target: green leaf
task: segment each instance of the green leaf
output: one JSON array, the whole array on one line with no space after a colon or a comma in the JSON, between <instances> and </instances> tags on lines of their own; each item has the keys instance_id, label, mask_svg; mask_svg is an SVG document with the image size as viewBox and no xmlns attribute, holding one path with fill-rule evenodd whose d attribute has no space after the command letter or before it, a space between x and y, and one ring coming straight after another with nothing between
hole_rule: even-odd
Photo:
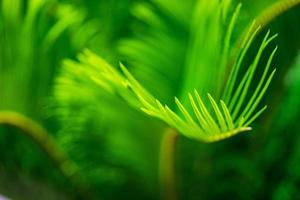
<instances>
[{"instance_id":1,"label":"green leaf","mask_svg":"<svg viewBox=\"0 0 300 200\"><path fill-rule=\"evenodd\" d=\"M263 52L276 35L269 37L270 31L266 34L251 65L245 73L241 81L237 83L238 77L242 69L242 64L246 54L259 29L253 30L253 25L248 32L233 66L222 97L216 101L209 93L207 99L202 100L197 88L208 89L210 84L214 83L216 88L222 88L225 81L225 75L221 75L228 60L229 43L234 26L241 6L239 4L232 16L225 32L221 31L220 24L223 19L221 13L224 12L224 5L214 2L201 2L198 6L199 12L204 10L204 5L209 6L205 22L212 22L216 29L212 29L205 33L199 33L204 30L198 30L193 41L200 42L199 44L193 44L191 55L187 57L190 64L185 66L192 76L186 76L184 82L190 85L186 88L186 84L182 85L183 91L195 85L194 93L192 94L188 91L174 101L176 107L172 108L172 106L163 104L162 101L142 86L122 63L120 65L123 75L117 70L95 54L87 51L79 56L80 65L84 73L85 70L94 82L98 83L99 87L108 88L110 93L117 94L134 107L151 116L160 119L170 126L176 129L184 136L205 142L213 142L227 138L244 131L252 130L249 126L266 108L266 107L254 113L267 89L274 75L275 69L269 75L269 69L277 47L272 53L263 71L263 75L258 75L256 71ZM203 47L200 41L200 36L208 36L212 41L207 43L210 49L204 54L198 55L201 53L200 48ZM198 75L205 76L200 73L211 73L214 77L211 83L199 81L195 79ZM220 63L219 68L215 66L216 74L204 65L211 66L216 63ZM259 83L255 83L253 77L256 76L261 76ZM149 77L156 81L156 86L160 87L161 83L154 77ZM224 33L225 46L222 46L219 39L223 38ZM255 87L254 93L250 94L250 85ZM194 22L200 22L201 20L197 14ZM161 68L162 63L152 62L158 65L157 69ZM213 95L219 97L219 91L214 91ZM211 54L212 50L219 52ZM227 56L222 56L221 52L225 53ZM211 13L218 13L212 17ZM195 66L199 67L202 69L195 68Z\"/></svg>"}]
</instances>

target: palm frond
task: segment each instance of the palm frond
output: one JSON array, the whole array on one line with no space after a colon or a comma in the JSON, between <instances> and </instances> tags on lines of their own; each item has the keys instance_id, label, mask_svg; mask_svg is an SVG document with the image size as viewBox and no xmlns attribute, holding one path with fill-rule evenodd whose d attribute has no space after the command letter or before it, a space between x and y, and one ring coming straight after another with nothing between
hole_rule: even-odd
<instances>
[{"instance_id":1,"label":"palm frond","mask_svg":"<svg viewBox=\"0 0 300 200\"><path fill-rule=\"evenodd\" d=\"M214 142L231 136L243 131L252 130L249 126L266 108L266 106L255 113L254 112L267 89L274 75L276 70L274 70L267 76L272 59L277 49L276 47L271 55L265 68L262 76L256 88L249 101L244 98L249 90L249 85L253 83L252 79L263 49L273 40L275 36L268 38L269 32L264 39L253 63L248 70L239 84L237 89L233 96L232 100L229 100L227 104L222 100L220 100L219 106L213 97L208 93L208 98L211 104L206 106L195 88L194 94L189 93L188 95L193 112L192 114L189 113L187 107L183 106L181 102L175 97L175 102L180 112L181 116L177 114L166 105L163 105L159 100L155 99L151 96L146 94L138 83L123 66L122 69L130 84L130 88L134 91L139 100L142 104L142 110L149 115L159 118L178 130L183 134L189 137L201 140L207 142ZM233 71L238 70L239 66L238 64L234 66ZM228 82L231 83L235 78L233 75ZM241 110L240 111L241 105L246 104L246 107ZM246 44L252 43L250 39ZM212 113L209 108L214 108ZM235 97L239 97L237 103ZM231 105L231 108L230 108L226 105Z\"/></svg>"},{"instance_id":2,"label":"palm frond","mask_svg":"<svg viewBox=\"0 0 300 200\"><path fill-rule=\"evenodd\" d=\"M191 50L187 57L187 61L185 77L182 86L181 84L182 92L179 99L175 97L174 105L166 104L162 103L161 98L157 98L140 84L124 65L120 64L123 75L117 70L100 57L87 50L79 56L79 63L73 62L74 68L77 64L80 70L89 77L90 80L109 92L120 96L133 107L138 108L145 113L161 120L177 130L185 136L206 142L212 142L224 139L241 132L251 130L250 124L266 109L266 106L257 111L257 108L271 81L276 71L269 72L271 63L277 48L274 49L261 75L257 73L258 64L265 49L276 36L276 35L270 37L270 31L266 34L261 44L253 61L240 81L237 80L242 71L242 64L246 54L259 29L254 29L255 21L251 26L243 42L236 61L233 66L222 96L220 95L221 91L212 90L214 95L209 94L211 84L219 90L223 88L224 80L226 80L225 70L228 61L231 37L233 29L235 25L241 5L237 6L235 11L230 19L225 32L221 31L221 20L226 20L226 15L230 1L224 1L220 4L214 1L210 3L201 2L196 13L200 14L200 12L208 4L211 10L204 15L207 19L201 22L200 26L210 22L214 24L208 32L199 33L195 33L195 37L190 41L195 41L189 49ZM153 79L156 87L160 87L165 82L160 82L154 77L148 77ZM149 59L147 62L157 65L156 68L160 70L163 63L153 62ZM133 54L138 53L139 59L148 59L134 49ZM256 84L254 81L254 76L259 76L261 80ZM195 18L195 23L201 21L200 15L196 15ZM209 36L210 42L206 42L200 37ZM207 98L201 98L204 89L206 90ZM199 49L206 46L211 48L199 51ZM250 86L255 88L254 92L250 93ZM200 32L206 27L201 27L197 30ZM152 16L150 19L154 22L156 17ZM215 69L207 69L208 66L213 66ZM217 15L213 16L213 11L217 11ZM133 40L127 44L134 45ZM149 51L154 51L156 48L150 48ZM161 58L168 60L162 54ZM146 45L142 46L144 51ZM202 55L201 52L208 51ZM210 72L210 76L205 76ZM193 85L195 89L190 89ZM200 79L205 78L204 82Z\"/></svg>"},{"instance_id":3,"label":"palm frond","mask_svg":"<svg viewBox=\"0 0 300 200\"><path fill-rule=\"evenodd\" d=\"M229 89L225 89L224 97L230 96L226 102L221 99L217 102L210 94L206 94L210 103L206 105L195 88L194 93L188 93L189 103L189 107L183 105L179 99L175 98L175 103L179 112L178 114L167 105L163 105L159 100L154 97L144 88L141 85L121 63L121 68L125 76L121 75L117 70L96 55L88 51L80 56L80 60L88 70L92 65L98 71L97 75L92 75L89 77L102 87L109 85L109 91L119 93L127 101L133 102L133 92L138 102L134 107L140 107L142 111L149 115L160 119L164 121L172 127L176 128L179 132L188 137L207 142L212 142L224 139L241 132L251 130L249 126L266 108L266 106L256 112L255 111L258 105L270 83L274 75L275 69L270 74L269 71L272 59L277 49L275 48L270 57L259 82L255 87L256 88L250 99L245 98L249 90L250 84L253 84L253 77L262 53L264 49L276 36L269 37L269 32L267 33L253 62L240 82L236 84L236 75L240 69L241 60L244 56L244 51L246 51L257 31L254 31L246 40L245 44L241 51L241 54L232 70L233 72L228 81L228 87L238 87L234 93ZM188 112L191 107L193 112Z\"/></svg>"}]
</instances>

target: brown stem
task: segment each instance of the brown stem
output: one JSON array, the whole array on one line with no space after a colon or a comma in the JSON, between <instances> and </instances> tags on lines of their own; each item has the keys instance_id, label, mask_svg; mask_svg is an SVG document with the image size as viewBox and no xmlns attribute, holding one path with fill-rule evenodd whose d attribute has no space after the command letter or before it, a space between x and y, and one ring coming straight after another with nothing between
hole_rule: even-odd
<instances>
[{"instance_id":1,"label":"brown stem","mask_svg":"<svg viewBox=\"0 0 300 200\"><path fill-rule=\"evenodd\" d=\"M173 129L168 128L164 133L162 137L160 148L160 153L159 174L160 178L161 196L163 200L177 200L176 184L175 169L175 162L176 146L176 142L178 137L178 133Z\"/></svg>"},{"instance_id":2,"label":"brown stem","mask_svg":"<svg viewBox=\"0 0 300 200\"><path fill-rule=\"evenodd\" d=\"M16 127L21 130L24 135L28 137L46 153L50 160L54 162L55 166L60 170L61 174L67 178L71 183L75 187L78 189L81 196L86 196L86 190L81 187L79 178L77 173L78 171L78 167L67 155L67 154L58 147L55 141L47 131L40 125L34 121L23 115L19 113L11 111L0 111L0 124L5 124Z\"/></svg>"}]
</instances>

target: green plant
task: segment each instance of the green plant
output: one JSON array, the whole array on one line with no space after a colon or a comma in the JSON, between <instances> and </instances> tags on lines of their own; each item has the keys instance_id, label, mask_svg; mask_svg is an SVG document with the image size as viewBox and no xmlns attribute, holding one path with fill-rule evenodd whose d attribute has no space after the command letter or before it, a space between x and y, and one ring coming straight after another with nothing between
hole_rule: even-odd
<instances>
[{"instance_id":1,"label":"green plant","mask_svg":"<svg viewBox=\"0 0 300 200\"><path fill-rule=\"evenodd\" d=\"M178 11L178 16L168 16L168 10L163 0L152 4L138 4L133 13L147 24L148 35L121 41L119 49L128 63L133 63L133 71L139 76L146 77L144 81L152 92L145 89L124 66L120 64L123 74L97 55L87 50L78 56L78 61L68 60L64 62L64 67L61 75L57 80L55 96L59 102L64 103L68 101L69 95L66 88L72 88L78 91L78 87L74 87L73 84L85 85L79 98L86 99L93 98L93 94L100 93L92 90L103 90L122 99L134 108L163 121L176 130L176 134L181 134L187 137L206 142L213 142L225 139L241 132L251 130L250 125L267 107L256 110L274 75L275 70L269 71L277 46L272 52L261 74L258 75L257 68L264 50L276 36L270 36L270 31L266 34L256 54L248 68L243 67L244 59L251 44L260 29L254 22L248 30L239 49L235 49L232 34L235 28L241 6L239 3L231 15L227 14L231 1L199 1L195 6L191 21L185 21L179 16L183 11ZM163 187L169 187L167 197L173 200L175 195L171 193L175 190L173 181L166 180ZM161 149L162 162L174 159L168 159L174 152L168 155L163 155L167 149ZM181 100L175 97L175 103L166 104L161 101L168 101L174 94L179 96ZM231 58L234 53L237 53L234 64L230 65ZM201 96L207 93L208 99L202 100ZM177 50L181 44L186 44L183 49ZM174 140L174 136L168 138L167 143ZM257 81L253 76L261 76ZM164 162L161 166L171 166ZM167 175L165 179L175 179ZM195 4L191 3L191 7L184 11L188 11ZM172 89L172 84L176 86L177 90ZM250 86L255 88L251 93ZM156 15L155 8L160 11ZM162 169L167 172L172 169ZM175 25L177 32L173 32ZM171 145L166 148L175 148ZM159 95L156 99L155 94Z\"/></svg>"},{"instance_id":2,"label":"green plant","mask_svg":"<svg viewBox=\"0 0 300 200\"><path fill-rule=\"evenodd\" d=\"M33 199L37 198L59 199L63 187L62 198L105 199L157 199L159 189L163 199L210 199L227 198L231 199L268 198L280 199L297 196L297 184L299 180L297 164L299 153L297 146L299 137L292 134L298 127L299 109L297 109L298 77L287 75L299 45L296 27L289 24L296 24L299 0L244 1L242 6L235 1L175 0L92 0L88 1L50 0L2 0L0 7L0 122L0 192L12 198ZM41 195L39 183L43 182L58 195L51 196L52 192ZM216 142L250 130L252 134L242 134L225 142ZM273 65L279 66L275 80ZM271 27L272 31L280 33L278 37L267 31ZM266 103L270 108L263 116L257 119L266 109ZM21 191L15 196L8 191ZM273 45L275 38L280 50ZM59 69L62 58L67 58ZM52 89L54 96L49 94ZM265 95L268 89L270 95Z\"/></svg>"}]
</instances>

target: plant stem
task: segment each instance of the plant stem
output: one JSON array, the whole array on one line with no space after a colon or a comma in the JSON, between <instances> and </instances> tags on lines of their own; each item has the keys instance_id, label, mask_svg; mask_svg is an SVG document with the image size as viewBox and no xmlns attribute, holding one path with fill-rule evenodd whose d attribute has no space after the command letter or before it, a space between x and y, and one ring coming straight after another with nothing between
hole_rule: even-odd
<instances>
[{"instance_id":1,"label":"plant stem","mask_svg":"<svg viewBox=\"0 0 300 200\"><path fill-rule=\"evenodd\" d=\"M276 18L289 10L299 5L300 5L300 0L283 0L276 2L269 6L265 9L262 11L261 11L259 15L255 17L256 20L255 25L252 30L252 31L256 30L260 25L261 27L262 28L258 31L264 30L262 29L264 28L269 24ZM238 39L237 46L239 48L248 30L249 26L244 30L244 31L240 38Z\"/></svg>"},{"instance_id":2,"label":"plant stem","mask_svg":"<svg viewBox=\"0 0 300 200\"><path fill-rule=\"evenodd\" d=\"M176 130L169 128L163 134L160 146L160 154L159 173L160 179L161 195L162 199L167 200L176 200L177 198L176 185L176 180L175 173L176 175L175 165L176 143L178 136L178 134Z\"/></svg>"},{"instance_id":3,"label":"plant stem","mask_svg":"<svg viewBox=\"0 0 300 200\"><path fill-rule=\"evenodd\" d=\"M21 130L24 135L28 137L39 147L44 151L49 158L57 167L63 176L65 176L70 182L78 191L78 195L86 197L87 196L86 189L84 189L80 183L80 179L78 175L78 167L67 155L67 154L58 147L55 141L47 131L40 125L36 122L21 114L16 112L10 111L0 111L0 124L4 124L8 125L13 126Z\"/></svg>"},{"instance_id":4,"label":"plant stem","mask_svg":"<svg viewBox=\"0 0 300 200\"><path fill-rule=\"evenodd\" d=\"M268 8L261 12L261 13L257 18L257 25L262 25L260 26L264 27L268 24L274 19L285 12L294 7L300 4L300 0L281 0L268 7Z\"/></svg>"}]
</instances>

